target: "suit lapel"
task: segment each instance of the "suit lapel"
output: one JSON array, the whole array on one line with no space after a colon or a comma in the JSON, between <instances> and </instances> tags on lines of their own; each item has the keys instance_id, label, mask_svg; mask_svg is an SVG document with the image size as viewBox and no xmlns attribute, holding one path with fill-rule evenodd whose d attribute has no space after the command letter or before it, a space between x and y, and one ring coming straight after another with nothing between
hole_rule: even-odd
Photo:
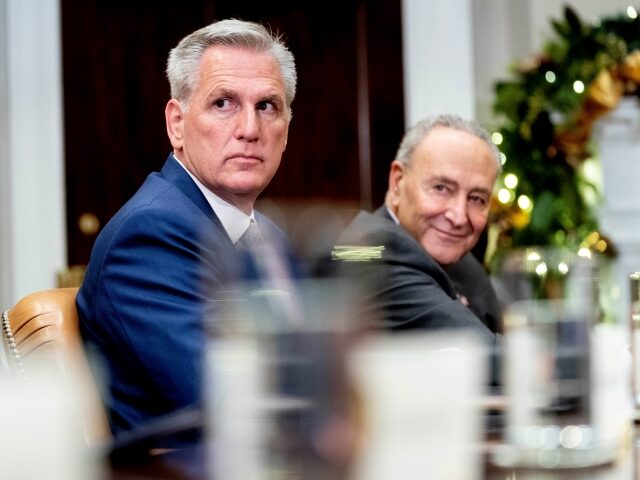
<instances>
[{"instance_id":1,"label":"suit lapel","mask_svg":"<svg viewBox=\"0 0 640 480\"><path fill-rule=\"evenodd\" d=\"M203 194L185 170L174 158L170 153L160 173L166 180L174 185L179 189L215 224L218 229L226 235L226 232L221 223Z\"/></svg>"}]
</instances>

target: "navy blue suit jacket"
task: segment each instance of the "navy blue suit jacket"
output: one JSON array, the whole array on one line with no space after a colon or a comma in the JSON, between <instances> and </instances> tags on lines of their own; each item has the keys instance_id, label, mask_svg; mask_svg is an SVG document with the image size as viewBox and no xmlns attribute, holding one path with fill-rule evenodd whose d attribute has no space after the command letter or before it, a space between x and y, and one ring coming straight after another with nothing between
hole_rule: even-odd
<instances>
[{"instance_id":1,"label":"navy blue suit jacket","mask_svg":"<svg viewBox=\"0 0 640 480\"><path fill-rule=\"evenodd\" d=\"M106 399L112 429L115 435L145 424L152 419L201 402L205 337L203 333L203 318L216 313L214 297L216 289L235 279L238 269L238 253L204 196L186 172L170 155L161 172L152 173L129 201L117 212L100 233L94 245L84 281L77 298L82 334L102 362L108 388ZM283 232L256 211L256 220L262 232L285 241Z\"/></svg>"}]
</instances>

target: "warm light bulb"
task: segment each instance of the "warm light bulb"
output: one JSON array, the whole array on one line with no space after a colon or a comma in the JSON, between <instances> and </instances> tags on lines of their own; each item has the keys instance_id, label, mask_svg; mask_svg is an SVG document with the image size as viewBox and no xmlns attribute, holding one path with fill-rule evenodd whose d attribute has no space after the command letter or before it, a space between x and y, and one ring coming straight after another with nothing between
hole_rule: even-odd
<instances>
[{"instance_id":1,"label":"warm light bulb","mask_svg":"<svg viewBox=\"0 0 640 480\"><path fill-rule=\"evenodd\" d=\"M503 137L501 133L499 132L494 132L491 136L491 138L493 142L495 145L499 145L502 144L503 140Z\"/></svg>"},{"instance_id":2,"label":"warm light bulb","mask_svg":"<svg viewBox=\"0 0 640 480\"><path fill-rule=\"evenodd\" d=\"M585 86L583 82L579 80L576 80L573 84L573 88L576 93L583 93L585 89Z\"/></svg>"},{"instance_id":3,"label":"warm light bulb","mask_svg":"<svg viewBox=\"0 0 640 480\"><path fill-rule=\"evenodd\" d=\"M501 164L504 165L506 163L507 159L506 155L504 153L500 152L500 155L499 153Z\"/></svg>"},{"instance_id":4,"label":"warm light bulb","mask_svg":"<svg viewBox=\"0 0 640 480\"><path fill-rule=\"evenodd\" d=\"M548 83L554 83L556 79L556 76L554 72L552 71L547 71L545 74L545 78Z\"/></svg>"},{"instance_id":5,"label":"warm light bulb","mask_svg":"<svg viewBox=\"0 0 640 480\"><path fill-rule=\"evenodd\" d=\"M638 14L636 10L633 6L628 6L626 11L627 15L630 19L636 19L638 16Z\"/></svg>"}]
</instances>

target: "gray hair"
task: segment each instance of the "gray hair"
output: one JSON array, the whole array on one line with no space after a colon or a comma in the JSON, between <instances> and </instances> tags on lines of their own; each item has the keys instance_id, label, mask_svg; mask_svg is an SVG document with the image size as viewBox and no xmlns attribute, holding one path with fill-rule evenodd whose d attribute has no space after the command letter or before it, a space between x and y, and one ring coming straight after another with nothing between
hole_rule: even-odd
<instances>
[{"instance_id":1,"label":"gray hair","mask_svg":"<svg viewBox=\"0 0 640 480\"><path fill-rule=\"evenodd\" d=\"M269 52L279 65L284 83L285 99L290 114L296 90L297 75L293 55L284 43L281 36L271 33L263 26L257 23L231 19L215 22L192 33L182 39L177 46L170 51L168 58L166 72L171 88L171 97L182 102L188 102L197 81L200 61L205 51L212 46L219 45L251 49L260 52Z\"/></svg>"},{"instance_id":2,"label":"gray hair","mask_svg":"<svg viewBox=\"0 0 640 480\"><path fill-rule=\"evenodd\" d=\"M496 172L500 173L502 169L501 155L499 150L492 140L488 132L478 123L472 120L465 119L456 115L448 114L442 114L421 120L406 132L401 142L395 158L394 159L407 167L411 167L412 157L417 147L428 134L437 127L444 127L469 133L484 141L488 145L492 152L498 168Z\"/></svg>"}]
</instances>

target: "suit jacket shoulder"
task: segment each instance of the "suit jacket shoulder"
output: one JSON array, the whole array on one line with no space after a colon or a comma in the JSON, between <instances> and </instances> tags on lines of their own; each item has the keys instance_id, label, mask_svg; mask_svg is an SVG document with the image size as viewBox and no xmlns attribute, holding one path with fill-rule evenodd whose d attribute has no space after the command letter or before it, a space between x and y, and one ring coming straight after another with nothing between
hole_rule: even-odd
<instances>
[{"instance_id":1,"label":"suit jacket shoulder","mask_svg":"<svg viewBox=\"0 0 640 480\"><path fill-rule=\"evenodd\" d=\"M338 246L363 246L380 248L371 252L372 257L365 261L347 257L336 260L341 263L341 269L344 274L365 285L365 300L377 311L382 312L384 326L396 330L418 328L470 328L478 332L479 337L491 343L495 340L494 336L467 307L458 301L456 291L448 275L406 231L392 220L386 211L386 206L373 213L360 212L338 239ZM334 256L340 252L334 250ZM381 254L376 257L376 250Z\"/></svg>"},{"instance_id":2,"label":"suit jacket shoulder","mask_svg":"<svg viewBox=\"0 0 640 480\"><path fill-rule=\"evenodd\" d=\"M203 323L212 286L221 285L232 271L235 249L205 198L184 170L170 157L161 172L151 174L136 193L107 224L97 238L77 301L82 333L98 354L109 374L109 390L108 405L114 434L143 424L151 419L200 402L204 344Z\"/></svg>"}]
</instances>

